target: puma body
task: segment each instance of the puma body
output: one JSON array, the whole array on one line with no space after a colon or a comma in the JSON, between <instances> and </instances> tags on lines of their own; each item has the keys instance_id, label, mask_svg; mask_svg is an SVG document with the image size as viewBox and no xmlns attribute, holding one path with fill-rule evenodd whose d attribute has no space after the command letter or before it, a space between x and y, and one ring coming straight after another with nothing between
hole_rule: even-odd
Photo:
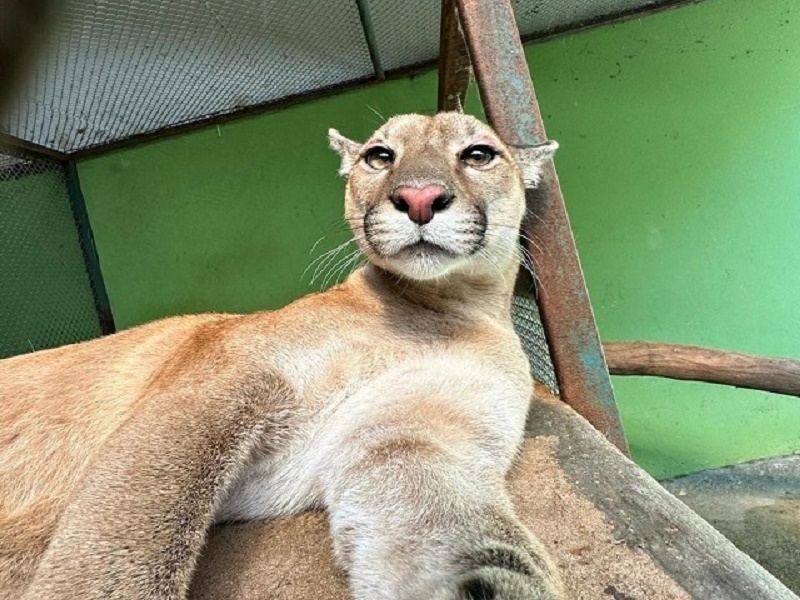
<instances>
[{"instance_id":1,"label":"puma body","mask_svg":"<svg viewBox=\"0 0 800 600\"><path fill-rule=\"evenodd\" d=\"M467 116L446 113L433 117L394 117L364 145L331 134L348 178L345 214L369 263L329 291L308 296L280 310L249 315L200 315L168 319L90 342L0 361L0 598L77 598L184 599L207 529L214 522L271 518L314 508L328 510L337 560L349 572L353 594L357 599L561 598L557 574L539 544L518 524L504 490L504 479L520 444L532 389L528 364L510 320L511 291L518 266L516 233L524 210L523 176L533 180L554 146L521 155L501 143L490 129ZM476 146L496 151L488 163L466 160L463 153Z\"/></svg>"}]
</instances>

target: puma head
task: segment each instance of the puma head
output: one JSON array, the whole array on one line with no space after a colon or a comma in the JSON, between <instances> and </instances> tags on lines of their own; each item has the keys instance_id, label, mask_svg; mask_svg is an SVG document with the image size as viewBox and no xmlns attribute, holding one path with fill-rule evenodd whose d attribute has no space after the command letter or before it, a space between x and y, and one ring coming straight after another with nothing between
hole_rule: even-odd
<instances>
[{"instance_id":1,"label":"puma head","mask_svg":"<svg viewBox=\"0 0 800 600\"><path fill-rule=\"evenodd\" d=\"M329 132L330 145L341 155L340 173L348 177L345 198L345 216L361 249L372 263L400 276L420 280L436 279L460 271L476 275L504 272L512 261L517 261L518 232L525 209L525 187L536 185L546 163L553 155L558 146L553 140L529 148L513 148L503 143L492 129L474 117L454 112L444 112L434 116L402 115L391 118L364 143L349 140L332 128Z\"/></svg>"}]
</instances>

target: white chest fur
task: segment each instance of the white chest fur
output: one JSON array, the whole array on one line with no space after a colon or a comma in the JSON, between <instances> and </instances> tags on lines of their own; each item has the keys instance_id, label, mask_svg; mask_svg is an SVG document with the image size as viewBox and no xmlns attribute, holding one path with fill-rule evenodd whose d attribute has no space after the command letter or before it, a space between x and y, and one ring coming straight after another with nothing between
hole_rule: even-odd
<instances>
[{"instance_id":1,"label":"white chest fur","mask_svg":"<svg viewBox=\"0 0 800 600\"><path fill-rule=\"evenodd\" d=\"M326 401L301 430L294 432L279 451L254 462L235 485L216 515L216 522L272 518L323 506L325 493L324 481L327 473L348 467L347 462L358 458L341 450L357 435L360 443L368 447L373 437L398 436L425 436L426 423L433 418L450 424L450 450L457 453L461 447L469 448L476 471L504 472L509 468L523 435L525 417L530 397L530 381L525 377L514 377L516 371L497 368L477 358L454 352L429 353L400 362L362 385L354 394L347 391ZM479 444L472 443L477 435Z\"/></svg>"}]
</instances>

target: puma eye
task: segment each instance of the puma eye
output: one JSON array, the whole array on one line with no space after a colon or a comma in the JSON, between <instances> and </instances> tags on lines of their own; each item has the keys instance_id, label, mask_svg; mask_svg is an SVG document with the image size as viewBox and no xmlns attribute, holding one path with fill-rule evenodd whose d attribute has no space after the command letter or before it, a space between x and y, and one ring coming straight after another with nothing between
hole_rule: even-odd
<instances>
[{"instance_id":1,"label":"puma eye","mask_svg":"<svg viewBox=\"0 0 800 600\"><path fill-rule=\"evenodd\" d=\"M461 153L460 160L467 165L473 167L482 167L488 165L498 154L497 150L490 146L482 144L477 144L479 145L470 146Z\"/></svg>"},{"instance_id":2,"label":"puma eye","mask_svg":"<svg viewBox=\"0 0 800 600\"><path fill-rule=\"evenodd\" d=\"M364 156L364 161L371 167L377 170L383 170L390 166L394 161L395 155L391 149L381 146L376 146L367 150Z\"/></svg>"}]
</instances>

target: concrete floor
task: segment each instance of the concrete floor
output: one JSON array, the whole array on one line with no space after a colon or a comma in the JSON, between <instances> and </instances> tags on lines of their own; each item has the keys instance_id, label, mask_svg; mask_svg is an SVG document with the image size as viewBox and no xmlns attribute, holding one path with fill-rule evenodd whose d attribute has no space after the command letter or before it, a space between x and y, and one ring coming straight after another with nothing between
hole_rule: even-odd
<instances>
[{"instance_id":1,"label":"concrete floor","mask_svg":"<svg viewBox=\"0 0 800 600\"><path fill-rule=\"evenodd\" d=\"M800 455L793 455L705 471L661 483L671 492L796 593L800 594Z\"/></svg>"}]
</instances>

